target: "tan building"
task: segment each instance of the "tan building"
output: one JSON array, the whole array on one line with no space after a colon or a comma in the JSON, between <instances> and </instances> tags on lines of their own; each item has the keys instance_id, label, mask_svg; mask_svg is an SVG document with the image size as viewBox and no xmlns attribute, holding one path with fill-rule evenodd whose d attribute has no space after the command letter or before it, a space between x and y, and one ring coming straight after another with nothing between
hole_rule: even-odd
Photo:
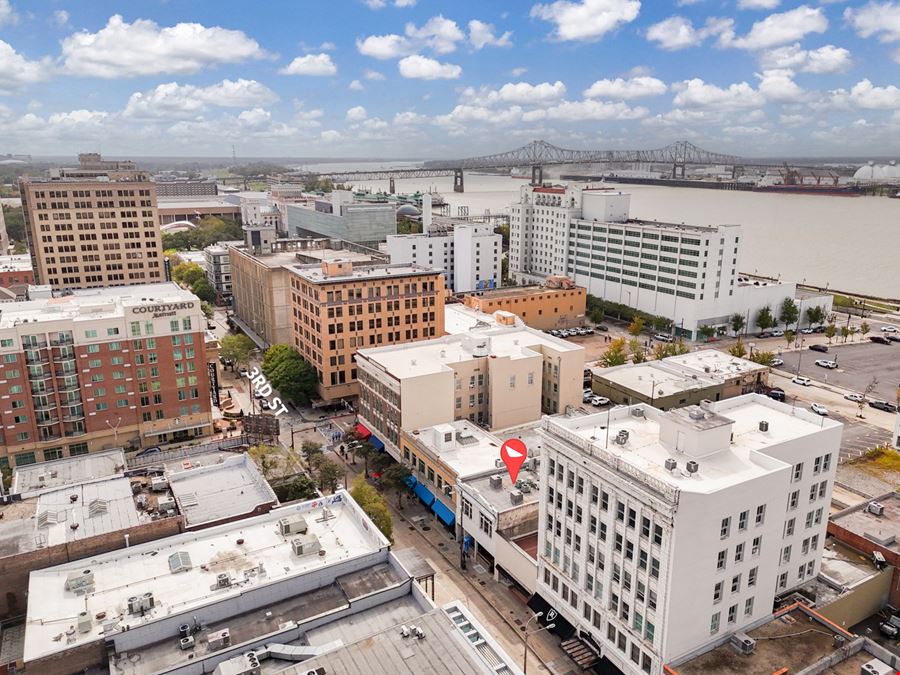
<instances>
[{"instance_id":1,"label":"tan building","mask_svg":"<svg viewBox=\"0 0 900 675\"><path fill-rule=\"evenodd\" d=\"M493 429L513 427L538 420L542 414L564 413L568 407L581 405L584 355L582 347L526 327L504 326L461 333L419 343L362 350L357 354L360 386L360 422L382 441L394 457L399 459L400 432L466 419Z\"/></svg>"},{"instance_id":2,"label":"tan building","mask_svg":"<svg viewBox=\"0 0 900 675\"><path fill-rule=\"evenodd\" d=\"M488 314L501 310L516 314L530 327L541 330L561 329L583 325L586 313L586 288L573 285L567 278L550 278L545 286L507 287L464 295L464 302L466 306Z\"/></svg>"},{"instance_id":3,"label":"tan building","mask_svg":"<svg viewBox=\"0 0 900 675\"><path fill-rule=\"evenodd\" d=\"M290 278L293 344L302 357L316 368L321 399L328 401L358 395L356 351L361 348L408 343L440 336L444 331L444 301L446 293L442 272L413 265L390 265L356 266L349 260L334 260L315 265L294 265L287 268Z\"/></svg>"},{"instance_id":4,"label":"tan building","mask_svg":"<svg viewBox=\"0 0 900 675\"><path fill-rule=\"evenodd\" d=\"M97 154L79 155L80 167L72 169L53 169L47 178L21 178L19 185L36 283L66 289L107 287L161 282L165 280L155 187L146 172L136 170L132 162L103 162Z\"/></svg>"}]
</instances>

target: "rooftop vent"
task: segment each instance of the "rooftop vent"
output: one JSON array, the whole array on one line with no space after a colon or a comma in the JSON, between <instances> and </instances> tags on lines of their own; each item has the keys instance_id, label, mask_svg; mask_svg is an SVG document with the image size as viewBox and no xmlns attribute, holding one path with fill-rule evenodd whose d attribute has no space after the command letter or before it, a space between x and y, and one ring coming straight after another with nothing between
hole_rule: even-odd
<instances>
[{"instance_id":1,"label":"rooftop vent","mask_svg":"<svg viewBox=\"0 0 900 675\"><path fill-rule=\"evenodd\" d=\"M618 432L616 437L615 442L620 445L625 445L628 440L630 435L628 430L623 429Z\"/></svg>"},{"instance_id":2,"label":"rooftop vent","mask_svg":"<svg viewBox=\"0 0 900 675\"><path fill-rule=\"evenodd\" d=\"M759 423L758 427L760 432L764 432L764 433L769 431L769 422L765 420L760 420Z\"/></svg>"},{"instance_id":3,"label":"rooftop vent","mask_svg":"<svg viewBox=\"0 0 900 675\"><path fill-rule=\"evenodd\" d=\"M491 489L501 489L502 485L502 476L498 474L490 475L489 482Z\"/></svg>"},{"instance_id":4,"label":"rooftop vent","mask_svg":"<svg viewBox=\"0 0 900 675\"><path fill-rule=\"evenodd\" d=\"M643 418L644 416L644 412L643 408L637 407L639 408L633 408L631 411L632 416L636 418Z\"/></svg>"},{"instance_id":5,"label":"rooftop vent","mask_svg":"<svg viewBox=\"0 0 900 675\"><path fill-rule=\"evenodd\" d=\"M884 506L882 503L873 501L868 504L866 510L870 513L877 516L884 516Z\"/></svg>"},{"instance_id":6,"label":"rooftop vent","mask_svg":"<svg viewBox=\"0 0 900 675\"><path fill-rule=\"evenodd\" d=\"M677 461L672 458L667 458L664 463L665 469L671 472L677 468Z\"/></svg>"},{"instance_id":7,"label":"rooftop vent","mask_svg":"<svg viewBox=\"0 0 900 675\"><path fill-rule=\"evenodd\" d=\"M694 408L689 411L689 417L694 420L703 420L705 416L704 411L699 408Z\"/></svg>"},{"instance_id":8,"label":"rooftop vent","mask_svg":"<svg viewBox=\"0 0 900 675\"><path fill-rule=\"evenodd\" d=\"M689 460L686 464L686 469L689 475L693 475L698 472L699 468L699 463L693 460Z\"/></svg>"},{"instance_id":9,"label":"rooftop vent","mask_svg":"<svg viewBox=\"0 0 900 675\"><path fill-rule=\"evenodd\" d=\"M510 498L511 504L516 505L522 504L524 497L522 491L517 489L510 490Z\"/></svg>"},{"instance_id":10,"label":"rooftop vent","mask_svg":"<svg viewBox=\"0 0 900 675\"><path fill-rule=\"evenodd\" d=\"M170 555L168 559L169 568L171 573L175 574L188 571L192 569L192 563L188 552L184 551L180 551Z\"/></svg>"},{"instance_id":11,"label":"rooftop vent","mask_svg":"<svg viewBox=\"0 0 900 675\"><path fill-rule=\"evenodd\" d=\"M216 588L227 588L231 586L231 580L230 576L226 573L218 573L216 579Z\"/></svg>"}]
</instances>

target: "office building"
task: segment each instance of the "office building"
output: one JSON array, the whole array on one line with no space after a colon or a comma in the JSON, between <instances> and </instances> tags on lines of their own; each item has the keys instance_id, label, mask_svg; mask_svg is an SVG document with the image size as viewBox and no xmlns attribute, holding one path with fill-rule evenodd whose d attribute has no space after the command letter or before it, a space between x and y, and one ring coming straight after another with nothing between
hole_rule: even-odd
<instances>
[{"instance_id":1,"label":"office building","mask_svg":"<svg viewBox=\"0 0 900 675\"><path fill-rule=\"evenodd\" d=\"M217 182L213 179L195 179L175 177L155 176L154 180L158 197L218 196Z\"/></svg>"},{"instance_id":2,"label":"office building","mask_svg":"<svg viewBox=\"0 0 900 675\"><path fill-rule=\"evenodd\" d=\"M456 293L499 287L501 283L502 234L495 234L491 225L450 221L434 225L429 231L419 234L391 235L387 236L387 251L393 263L408 263L443 270L447 287Z\"/></svg>"},{"instance_id":3,"label":"office building","mask_svg":"<svg viewBox=\"0 0 900 675\"><path fill-rule=\"evenodd\" d=\"M206 247L203 252L204 258L204 266L210 285L216 290L216 302L222 304L230 303L232 295L232 276L229 249L230 246L240 245L241 241L224 241Z\"/></svg>"},{"instance_id":4,"label":"office building","mask_svg":"<svg viewBox=\"0 0 900 675\"><path fill-rule=\"evenodd\" d=\"M584 356L582 347L526 327L505 326L471 331L416 343L361 349L356 356L360 385L359 417L361 422L379 438L393 457L399 459L400 432L465 419L494 430L514 427L538 420L542 414L556 414L581 404Z\"/></svg>"},{"instance_id":5,"label":"office building","mask_svg":"<svg viewBox=\"0 0 900 675\"><path fill-rule=\"evenodd\" d=\"M539 330L563 329L583 325L586 317L586 289L575 285L570 279L563 277L548 277L542 285L510 287L467 294L464 298L465 305L479 311L489 314L499 311L511 312L522 319L526 325Z\"/></svg>"},{"instance_id":6,"label":"office building","mask_svg":"<svg viewBox=\"0 0 900 675\"><path fill-rule=\"evenodd\" d=\"M594 296L672 320L674 334L690 339L698 338L700 327L707 325L727 332L731 315L737 313L747 317L748 329L753 330L759 310L768 305L777 317L781 303L788 298L806 307L817 305L830 312L832 296L799 292L794 282L753 282L738 275L741 268L743 228L738 225L699 226L633 219L629 216L631 195L612 190L573 185L548 187L523 186L519 201L510 206L510 273L514 281L536 283L548 275L568 276Z\"/></svg>"},{"instance_id":7,"label":"office building","mask_svg":"<svg viewBox=\"0 0 900 675\"><path fill-rule=\"evenodd\" d=\"M208 216L240 221L241 211L239 200L230 196L196 195L186 196L167 196L158 198L158 211L159 225L163 226L175 223L188 222L197 223L203 218Z\"/></svg>"},{"instance_id":8,"label":"office building","mask_svg":"<svg viewBox=\"0 0 900 675\"><path fill-rule=\"evenodd\" d=\"M326 402L358 395L359 391L357 380L357 352L360 348L410 343L444 335L444 276L438 271L413 265L375 265L355 266L351 261L338 259L315 265L293 265L288 268L291 302L292 343L303 358L313 366L317 372L319 396Z\"/></svg>"},{"instance_id":9,"label":"office building","mask_svg":"<svg viewBox=\"0 0 900 675\"><path fill-rule=\"evenodd\" d=\"M0 312L0 351L3 367L0 385L2 433L0 437L0 465L15 466L79 455L114 447L138 448L210 434L212 422L205 340L205 319L196 296L172 283L75 291L67 295L2 305Z\"/></svg>"},{"instance_id":10,"label":"office building","mask_svg":"<svg viewBox=\"0 0 900 675\"><path fill-rule=\"evenodd\" d=\"M283 217L289 237L328 237L373 246L385 241L389 235L396 234L396 208L390 204L359 202L354 201L352 192L334 189L327 198L317 199L314 203L314 208L295 203L287 203L284 207Z\"/></svg>"},{"instance_id":11,"label":"office building","mask_svg":"<svg viewBox=\"0 0 900 675\"><path fill-rule=\"evenodd\" d=\"M663 665L705 650L769 616L776 598L814 579L819 572L843 425L754 393L730 399L663 412L644 404L583 416L545 418L541 478L538 590L529 606L558 612L556 632L575 635L585 647L626 674L663 674Z\"/></svg>"},{"instance_id":12,"label":"office building","mask_svg":"<svg viewBox=\"0 0 900 675\"><path fill-rule=\"evenodd\" d=\"M17 255L0 255L0 289L5 289L1 292L10 299L25 298L28 286L34 284L34 277L31 257L25 253Z\"/></svg>"},{"instance_id":13,"label":"office building","mask_svg":"<svg viewBox=\"0 0 900 675\"><path fill-rule=\"evenodd\" d=\"M60 289L96 288L161 282L165 280L155 187L146 172L136 170L132 162L103 161L96 155L79 155L80 167L72 169L53 169L47 178L22 177L19 182L29 248L36 282Z\"/></svg>"}]
</instances>

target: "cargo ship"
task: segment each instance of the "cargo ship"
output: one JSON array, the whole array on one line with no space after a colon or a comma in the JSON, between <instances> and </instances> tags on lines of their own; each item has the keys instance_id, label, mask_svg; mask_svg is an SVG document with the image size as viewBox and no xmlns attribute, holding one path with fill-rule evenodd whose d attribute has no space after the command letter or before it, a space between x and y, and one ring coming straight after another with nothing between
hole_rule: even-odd
<instances>
[{"instance_id":1,"label":"cargo ship","mask_svg":"<svg viewBox=\"0 0 900 675\"><path fill-rule=\"evenodd\" d=\"M838 196L849 196L854 197L862 195L862 189L856 185L825 185L803 184L775 184L771 185L755 185L751 191L781 194L804 194Z\"/></svg>"}]
</instances>

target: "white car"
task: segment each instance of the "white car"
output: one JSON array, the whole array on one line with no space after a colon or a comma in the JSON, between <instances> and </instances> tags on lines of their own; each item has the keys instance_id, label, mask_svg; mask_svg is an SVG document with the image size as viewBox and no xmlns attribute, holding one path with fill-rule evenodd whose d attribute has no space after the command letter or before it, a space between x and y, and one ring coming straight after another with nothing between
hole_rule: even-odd
<instances>
[{"instance_id":1,"label":"white car","mask_svg":"<svg viewBox=\"0 0 900 675\"><path fill-rule=\"evenodd\" d=\"M784 361L780 358L774 358L771 363L772 368L773 367L778 367L784 365Z\"/></svg>"},{"instance_id":2,"label":"white car","mask_svg":"<svg viewBox=\"0 0 900 675\"><path fill-rule=\"evenodd\" d=\"M898 332L897 328L891 325L883 325L885 326L881 326L880 330L883 332L887 332L894 333Z\"/></svg>"},{"instance_id":3,"label":"white car","mask_svg":"<svg viewBox=\"0 0 900 675\"><path fill-rule=\"evenodd\" d=\"M610 399L600 396L593 396L590 401L593 406L598 407L604 406L610 404Z\"/></svg>"},{"instance_id":4,"label":"white car","mask_svg":"<svg viewBox=\"0 0 900 675\"><path fill-rule=\"evenodd\" d=\"M784 331L780 330L774 330L770 333L772 337L783 337L784 335Z\"/></svg>"},{"instance_id":5,"label":"white car","mask_svg":"<svg viewBox=\"0 0 900 675\"><path fill-rule=\"evenodd\" d=\"M844 399L857 403L861 403L864 399L863 395L856 393L851 393L844 395Z\"/></svg>"},{"instance_id":6,"label":"white car","mask_svg":"<svg viewBox=\"0 0 900 675\"><path fill-rule=\"evenodd\" d=\"M813 383L810 378L802 376L795 376L791 381L796 384L804 386L809 386Z\"/></svg>"},{"instance_id":7,"label":"white car","mask_svg":"<svg viewBox=\"0 0 900 675\"><path fill-rule=\"evenodd\" d=\"M828 369L836 369L838 366L837 362L829 360L819 359L815 361L815 365L821 367Z\"/></svg>"},{"instance_id":8,"label":"white car","mask_svg":"<svg viewBox=\"0 0 900 675\"><path fill-rule=\"evenodd\" d=\"M802 334L812 334L815 332L813 328L809 327L807 328L801 329L800 332Z\"/></svg>"},{"instance_id":9,"label":"white car","mask_svg":"<svg viewBox=\"0 0 900 675\"><path fill-rule=\"evenodd\" d=\"M585 393L583 396L583 403L587 404L591 402L594 397L594 395L590 393Z\"/></svg>"},{"instance_id":10,"label":"white car","mask_svg":"<svg viewBox=\"0 0 900 675\"><path fill-rule=\"evenodd\" d=\"M823 405L818 403L813 403L810 405L810 409L817 414L821 416L828 416L828 412L827 408Z\"/></svg>"}]
</instances>

